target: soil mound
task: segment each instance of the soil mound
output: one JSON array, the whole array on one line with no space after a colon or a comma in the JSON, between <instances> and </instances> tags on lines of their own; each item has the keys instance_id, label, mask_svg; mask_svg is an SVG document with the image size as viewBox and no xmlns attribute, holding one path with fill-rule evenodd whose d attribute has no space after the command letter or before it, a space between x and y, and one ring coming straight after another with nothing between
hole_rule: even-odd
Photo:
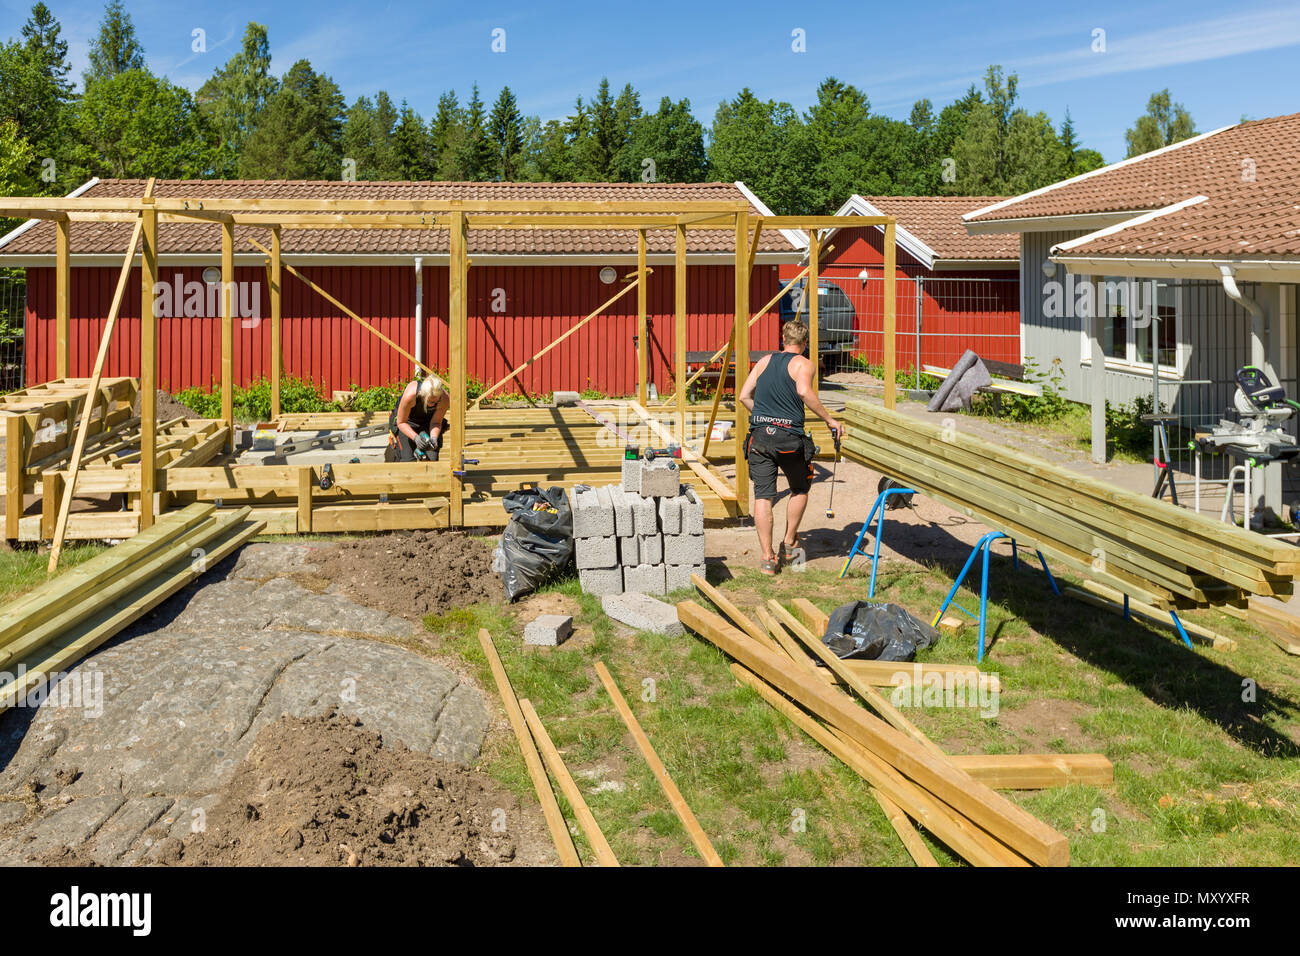
<instances>
[{"instance_id":1,"label":"soil mound","mask_svg":"<svg viewBox=\"0 0 1300 956\"><path fill-rule=\"evenodd\" d=\"M179 417L190 419L198 419L203 417L179 402L166 391L159 389L156 393L156 420L161 424ZM133 410L133 415L140 416L143 396L137 395Z\"/></svg>"},{"instance_id":2,"label":"soil mound","mask_svg":"<svg viewBox=\"0 0 1300 956\"><path fill-rule=\"evenodd\" d=\"M344 542L313 557L316 573L334 583L343 594L360 603L415 620L456 607L487 601L502 602L505 593L492 566L489 546L460 532L419 531L395 533Z\"/></svg>"}]
</instances>

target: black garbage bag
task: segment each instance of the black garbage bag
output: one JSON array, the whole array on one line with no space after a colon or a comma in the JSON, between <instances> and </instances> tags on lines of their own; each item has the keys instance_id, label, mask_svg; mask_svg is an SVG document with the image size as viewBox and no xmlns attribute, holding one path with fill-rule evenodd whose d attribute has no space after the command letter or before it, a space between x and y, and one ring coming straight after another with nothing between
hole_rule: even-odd
<instances>
[{"instance_id":1,"label":"black garbage bag","mask_svg":"<svg viewBox=\"0 0 1300 956\"><path fill-rule=\"evenodd\" d=\"M574 552L572 512L568 497L562 487L528 489L509 493L502 500L509 519L499 547L494 552L493 567L501 579L507 599L511 602L530 593L565 570L572 561Z\"/></svg>"},{"instance_id":2,"label":"black garbage bag","mask_svg":"<svg viewBox=\"0 0 1300 956\"><path fill-rule=\"evenodd\" d=\"M907 610L895 604L855 601L841 606L831 614L823 643L840 659L864 659L906 662L914 660L916 652L937 642L940 633L936 629L912 616Z\"/></svg>"}]
</instances>

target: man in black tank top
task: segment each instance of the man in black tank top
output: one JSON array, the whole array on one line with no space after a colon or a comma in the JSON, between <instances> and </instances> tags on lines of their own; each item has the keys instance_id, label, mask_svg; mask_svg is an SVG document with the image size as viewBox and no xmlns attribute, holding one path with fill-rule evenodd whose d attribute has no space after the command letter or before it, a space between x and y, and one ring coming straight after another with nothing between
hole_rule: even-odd
<instances>
[{"instance_id":1,"label":"man in black tank top","mask_svg":"<svg viewBox=\"0 0 1300 956\"><path fill-rule=\"evenodd\" d=\"M834 420L822 405L813 386L813 363L802 354L810 338L807 325L796 319L783 326L783 350L762 358L752 369L739 394L739 400L751 413L751 425L745 448L754 487L754 518L762 553L761 571L770 575L778 572L783 555L798 548L798 529L806 507L813 474L811 437L804 431L804 406L826 422L837 441L843 435L843 426ZM773 505L777 495L777 471L785 473L790 490L785 531L779 554L773 550Z\"/></svg>"}]
</instances>

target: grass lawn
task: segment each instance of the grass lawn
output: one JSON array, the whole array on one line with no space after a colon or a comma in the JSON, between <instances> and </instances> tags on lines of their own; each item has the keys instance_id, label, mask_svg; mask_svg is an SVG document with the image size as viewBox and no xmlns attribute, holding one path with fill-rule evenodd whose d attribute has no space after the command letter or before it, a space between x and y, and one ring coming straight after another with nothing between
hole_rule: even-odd
<instances>
[{"instance_id":1,"label":"grass lawn","mask_svg":"<svg viewBox=\"0 0 1300 956\"><path fill-rule=\"evenodd\" d=\"M1001 675L996 717L981 717L977 709L908 708L907 714L950 753L1102 751L1116 765L1114 788L1082 786L1007 795L1068 836L1075 865L1276 865L1300 860L1300 659L1289 657L1235 620L1213 611L1186 616L1240 641L1235 652L1184 648L1169 631L1121 619L1052 593L1040 572L995 557L990 589L990 649L982 669ZM727 864L911 864L865 784L730 675L725 656L697 636L666 638L624 630L570 579L552 588L578 603L577 636L558 649L524 649L512 608L478 606L427 619L431 649L460 656L492 693L495 688L475 636L480 625L490 630L517 693L533 701L619 859L628 865L698 861L698 856L593 672L594 660L604 660L705 830ZM847 582L824 570L766 578L751 570L717 584L745 609L765 599L807 596L825 610L866 593L863 575L856 570ZM883 566L877 594L926 617L936 610L956 571L898 562ZM535 799L516 743L498 736L484 753L483 768L529 802ZM975 663L974 627L922 653L922 660ZM926 836L939 860L958 862L944 847ZM966 590L958 600L974 610L978 597ZM577 833L584 859L592 857Z\"/></svg>"},{"instance_id":2,"label":"grass lawn","mask_svg":"<svg viewBox=\"0 0 1300 956\"><path fill-rule=\"evenodd\" d=\"M7 602L47 580L48 551L38 551L32 547L10 550L0 550L0 603ZM58 573L63 572L105 551L107 546L87 543L69 543L62 552Z\"/></svg>"}]
</instances>

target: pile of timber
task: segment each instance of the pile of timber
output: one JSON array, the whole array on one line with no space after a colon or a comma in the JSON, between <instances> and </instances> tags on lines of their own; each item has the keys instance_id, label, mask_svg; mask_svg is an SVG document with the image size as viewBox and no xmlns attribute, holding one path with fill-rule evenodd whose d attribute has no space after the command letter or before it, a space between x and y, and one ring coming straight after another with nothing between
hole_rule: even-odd
<instances>
[{"instance_id":1,"label":"pile of timber","mask_svg":"<svg viewBox=\"0 0 1300 956\"><path fill-rule=\"evenodd\" d=\"M827 650L815 633L826 617L806 601L794 602L798 618L775 600L758 609L756 622L698 576L692 578L697 588L726 618L690 600L676 605L682 623L732 658L731 672L866 781L917 865L938 865L908 818L967 861L978 866L1069 865L1067 838L992 788L1031 788L1078 783L1110 785L1114 770L1103 754L953 756L945 754L862 676ZM826 667L816 667L810 653L819 656ZM912 665L894 664L895 671L907 671Z\"/></svg>"},{"instance_id":2,"label":"pile of timber","mask_svg":"<svg viewBox=\"0 0 1300 956\"><path fill-rule=\"evenodd\" d=\"M1243 603L1248 595L1290 597L1300 566L1300 549L1146 496L1114 487L950 428L943 428L867 403L849 403L843 416L848 428L842 447L845 455L1014 538L1020 546L1037 548L1053 563L1162 610Z\"/></svg>"},{"instance_id":3,"label":"pile of timber","mask_svg":"<svg viewBox=\"0 0 1300 956\"><path fill-rule=\"evenodd\" d=\"M146 531L49 580L0 609L0 668L10 679L0 689L0 711L16 705L35 688L45 686L115 634L228 556L262 528L260 522L248 521L248 507L217 515L213 504L195 504L162 518Z\"/></svg>"}]
</instances>

